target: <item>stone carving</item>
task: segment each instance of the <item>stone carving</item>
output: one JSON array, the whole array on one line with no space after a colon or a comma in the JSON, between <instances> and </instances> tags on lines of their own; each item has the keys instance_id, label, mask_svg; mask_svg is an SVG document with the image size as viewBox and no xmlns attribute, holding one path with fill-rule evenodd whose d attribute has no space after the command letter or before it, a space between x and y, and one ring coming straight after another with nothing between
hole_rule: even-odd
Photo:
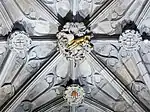
<instances>
[{"instance_id":1,"label":"stone carving","mask_svg":"<svg viewBox=\"0 0 150 112\"><path fill-rule=\"evenodd\" d=\"M65 17L70 10L71 9L70 2L69 0L57 0L56 5L56 9L59 15L62 15L60 16Z\"/></svg>"},{"instance_id":2,"label":"stone carving","mask_svg":"<svg viewBox=\"0 0 150 112\"><path fill-rule=\"evenodd\" d=\"M71 6L69 5L71 5L69 0L42 0L42 1L45 5L49 7L49 9L53 11L56 15L58 14L62 17L64 18L71 9Z\"/></svg>"},{"instance_id":3,"label":"stone carving","mask_svg":"<svg viewBox=\"0 0 150 112\"><path fill-rule=\"evenodd\" d=\"M0 106L4 105L2 104L4 103L10 98L14 95L15 90L13 86L9 84L5 85L4 86L0 88Z\"/></svg>"},{"instance_id":4,"label":"stone carving","mask_svg":"<svg viewBox=\"0 0 150 112\"><path fill-rule=\"evenodd\" d=\"M92 5L92 0L81 0L79 3L79 14L83 17L85 18L86 17L92 12L92 7L93 3Z\"/></svg>"},{"instance_id":5,"label":"stone carving","mask_svg":"<svg viewBox=\"0 0 150 112\"><path fill-rule=\"evenodd\" d=\"M147 40L146 42L144 39L144 41L139 52L142 60L143 60L143 63L146 67L148 72L150 72L150 66L149 68L150 62L150 58L149 60L150 54L150 41Z\"/></svg>"},{"instance_id":6,"label":"stone carving","mask_svg":"<svg viewBox=\"0 0 150 112\"><path fill-rule=\"evenodd\" d=\"M63 17L65 17L70 10L72 10L74 16L78 13L84 18L85 18L89 15L91 15L107 1L108 0L93 0L95 1L89 0L75 0L71 2L68 0L42 0L42 1L45 5L49 7L49 9L53 11L56 15L58 14ZM61 6L63 7L60 7Z\"/></svg>"},{"instance_id":7,"label":"stone carving","mask_svg":"<svg viewBox=\"0 0 150 112\"><path fill-rule=\"evenodd\" d=\"M54 21L49 15L47 18L47 12L44 11L43 8L42 8L38 5L37 1L32 1L32 2L31 4L29 0L24 1L20 0L13 0L11 4L17 5L17 9L16 10L10 10L11 9L10 7L12 6L7 5L7 7L6 7L14 18L13 19L14 22L19 21L23 24L25 28L27 33L30 35L36 35L40 36L42 35L53 34L57 32L58 31L57 27L58 29L57 23L59 22ZM14 17L14 15L17 16L19 17ZM12 15L11 11L14 13ZM16 11L17 10L17 13Z\"/></svg>"},{"instance_id":8,"label":"stone carving","mask_svg":"<svg viewBox=\"0 0 150 112\"><path fill-rule=\"evenodd\" d=\"M103 103L104 103L110 106L113 110L117 111L128 112L128 111L131 112L129 111L133 112L135 111L125 100L116 90L116 89L112 87L110 83L99 73L95 72L93 75L93 81L94 79L93 86L94 87L90 86L92 90L91 91L89 96L96 99L96 100L103 101Z\"/></svg>"},{"instance_id":9,"label":"stone carving","mask_svg":"<svg viewBox=\"0 0 150 112\"><path fill-rule=\"evenodd\" d=\"M98 73L94 73L93 76L95 85L99 88L100 88L107 84L108 82L102 75Z\"/></svg>"},{"instance_id":10,"label":"stone carving","mask_svg":"<svg viewBox=\"0 0 150 112\"><path fill-rule=\"evenodd\" d=\"M54 73L50 73L49 74L45 76L45 81L49 84L49 87L48 88L50 89L50 88L52 89L55 90L61 87L60 86L62 85L63 86L64 83L67 83L65 82L67 77L67 76L64 77L62 76L62 77L57 75L56 73L54 74ZM55 71L56 72L56 71ZM65 75L66 75L66 74Z\"/></svg>"},{"instance_id":11,"label":"stone carving","mask_svg":"<svg viewBox=\"0 0 150 112\"><path fill-rule=\"evenodd\" d=\"M146 56L143 55L148 54L148 49L149 47L144 45L143 47L144 41L143 43L142 38L139 33L131 30L130 30L129 34L132 33L130 34L136 35L138 33L138 37L130 35L132 39L129 38L127 42L129 42L128 44L125 42L124 48L122 44L122 48L117 47L117 43L116 45L115 43L116 47L113 48L117 49L115 53L117 58L111 56L116 56L111 53L110 52L113 47L107 45L104 47L99 46L99 49L95 50L101 55L97 55L101 57L99 58L102 59L106 64L106 61L108 62L109 56L112 62L113 57L115 59L119 58L118 59L120 60L115 60L119 62L114 66L108 66L114 71L115 67L117 71L113 73L119 72L116 75L123 81L127 80L127 84L131 84L133 78L137 78L137 76L139 75L139 71L138 73L137 68L133 67L138 65L132 65L131 61L129 64L129 60L132 60L132 56L134 56L130 54L137 52L137 51L134 50L138 50L143 53L140 54L145 57L146 60ZM144 82L140 80L141 81L135 81L131 89L134 94L148 107L149 103L149 96L150 94L148 89L144 83ZM119 106L118 106L114 108L118 108L118 110L122 110L117 107L121 107ZM134 37L138 40L131 40L135 38ZM126 34L121 35L124 36L126 36ZM124 39L122 37L122 43ZM135 60L139 60L138 56L137 59ZM147 60L146 62L148 63L149 61ZM131 108L127 109L130 110L131 110ZM111 64L109 63L107 63L109 65ZM146 43L149 44L149 42ZM126 68L124 66L125 64ZM130 51L132 52L127 52ZM127 46L128 45L130 46ZM96 46L95 47L96 49Z\"/></svg>"},{"instance_id":12,"label":"stone carving","mask_svg":"<svg viewBox=\"0 0 150 112\"><path fill-rule=\"evenodd\" d=\"M95 13L96 13L96 11L105 3L110 1L108 0L82 0L80 1L79 2L79 7L78 11L80 15L84 18L86 18L88 15L91 16Z\"/></svg>"},{"instance_id":13,"label":"stone carving","mask_svg":"<svg viewBox=\"0 0 150 112\"><path fill-rule=\"evenodd\" d=\"M22 103L18 105L14 112L32 112L33 108L33 104L29 101L27 100L25 100L21 102Z\"/></svg>"},{"instance_id":14,"label":"stone carving","mask_svg":"<svg viewBox=\"0 0 150 112\"><path fill-rule=\"evenodd\" d=\"M64 69L66 72L66 66L63 66L58 67L59 64L60 66L61 65L63 61L64 63L64 60L58 63L58 65L55 66L54 67L52 70L48 71L49 72L47 75L47 73L42 75L42 77L35 85L27 95L25 99L27 99L33 102L36 102L36 105L42 105L42 104L38 102L41 102L41 100L45 102L46 101L48 101L58 96L63 95L64 90L65 90L63 85L66 83L68 77L66 75L68 74L60 75L61 74L57 72L59 70L56 70L61 68L63 71L61 73L63 72L64 74ZM32 70L31 70L31 72L34 72ZM49 69L48 66L47 69ZM33 68L29 68L31 69ZM29 73L31 74L33 73L31 73ZM68 69L67 70L68 72Z\"/></svg>"},{"instance_id":15,"label":"stone carving","mask_svg":"<svg viewBox=\"0 0 150 112\"><path fill-rule=\"evenodd\" d=\"M65 54L68 59L79 60L85 59L84 55L92 50L92 44L90 43L91 35L89 30L81 23L67 23L62 30L58 34L58 44L61 52ZM29 38L23 34L14 34L15 39L10 37L9 43L9 47L14 50L22 51L27 50L27 58L25 66L21 68L23 69L16 78L16 82L15 80L14 83L17 87L27 80L30 74L31 77L36 71L51 55L47 54L47 50L43 52L43 47L36 50L37 46L32 48L29 47L31 43L29 42L32 40L23 40ZM115 68L116 71L125 77L126 72L121 69L122 64L120 64L120 60L118 55L121 55L121 58L125 58L128 54L127 51L132 49L139 50L139 45L142 38L137 36L137 32L132 31L127 33L127 31L120 36L120 42L124 51L120 52L120 48L116 44L100 46L98 54L95 55L99 56L110 68ZM117 2L117 8L115 4L111 4L116 8L111 11L106 11L102 12L104 16L101 16L100 22L100 26L105 27L103 28L100 27L100 31L104 33L112 34L116 32L117 22L120 21L127 11L128 15L132 18L131 16L141 8L135 9L136 7L131 10L127 10L133 2L132 1L136 2L136 6L142 0L135 1L135 0L121 0ZM103 102L108 101L108 105L114 103L113 94L108 94L104 91L99 90L106 89L105 86L109 87L107 81L101 76L97 73L93 74L92 68L86 63L80 66L80 73L86 81L88 85L97 87L95 91L97 91L92 95L97 97L97 100L101 98ZM26 18L22 20L25 22L26 28L29 33L33 35L44 35L48 33L53 29L50 22L49 22L43 17L38 16L36 5L31 6L28 8L26 4L26 10L22 11ZM63 68L68 68L68 63L66 64L59 63L55 70L56 76L51 73L45 76L41 82L37 87L40 93L32 96L36 96L40 99L42 95L45 95L42 85L41 87L43 94L39 89L39 85L44 83L46 87L49 85L48 87L61 85L61 79L66 80L66 74L68 74L68 69L63 70L59 70ZM72 1L66 0L43 0L47 5L51 4L55 4L54 9L60 16L65 17L70 10L70 2ZM90 14L93 9L91 8L93 3L99 5L107 0L80 0L79 9L79 13L84 17ZM147 100L149 104L149 93L142 84L135 84L133 88L136 89L132 92L138 95L140 99ZM117 111L127 111L128 105L125 105L126 101L117 101L116 105L112 108ZM32 111L32 106L30 106L31 101L22 101L22 109L25 111ZM78 92L74 90L75 91L71 91L71 95L76 98L78 96L79 96ZM90 110L82 109L82 105L77 111L87 111L91 112ZM1 88L9 94L11 89L5 90L5 85ZM17 59L18 65L22 65L23 60ZM10 5L16 9L16 5L12 4L12 2L7 2L9 8L9 3L13 5ZM2 29L4 25L0 23L0 32L6 29ZM20 55L21 59L25 59L25 55ZM146 33L148 33L150 29L144 29ZM69 107L67 109L59 110L67 112ZM23 5L26 2L20 1ZM88 70L84 69L85 64ZM33 0L30 2L32 5L32 2L37 0ZM19 68L17 65L14 69ZM10 10L7 11L11 14ZM18 2L20 0L14 0ZM51 19L48 16L47 19ZM136 37L135 41L133 37ZM16 14L14 14L17 18ZM62 66L58 65L62 64ZM128 68L124 68L125 70ZM7 1L9 0L2 0ZM95 82L95 84L92 83Z\"/></svg>"},{"instance_id":16,"label":"stone carving","mask_svg":"<svg viewBox=\"0 0 150 112\"><path fill-rule=\"evenodd\" d=\"M32 106L34 105L30 104L32 103L28 101L24 101L21 103L22 109L26 112L31 112L32 110Z\"/></svg>"},{"instance_id":17,"label":"stone carving","mask_svg":"<svg viewBox=\"0 0 150 112\"><path fill-rule=\"evenodd\" d=\"M111 9L110 8L106 8L110 11L106 14L102 14L102 18L101 16L98 21L99 22L93 21L97 23L93 23L91 26L91 30L95 33L104 33L112 35L113 34L122 32L120 31L120 27L121 29L120 24L122 21L121 19L125 11L125 8L123 7L126 7L121 5L123 4L119 4L119 3L115 5L116 6Z\"/></svg>"},{"instance_id":18,"label":"stone carving","mask_svg":"<svg viewBox=\"0 0 150 112\"><path fill-rule=\"evenodd\" d=\"M79 68L77 70L79 75L85 77L90 77L92 74L93 70L91 64L90 66L90 62L89 64L87 60L85 60L78 66Z\"/></svg>"},{"instance_id":19,"label":"stone carving","mask_svg":"<svg viewBox=\"0 0 150 112\"><path fill-rule=\"evenodd\" d=\"M136 0L138 1L130 0L120 0L113 4L115 5L111 6L108 6L105 10L104 8L105 12L106 13L100 13L100 14L96 20L94 20L94 21L91 25L91 29L93 32L94 33L103 33L111 35L114 34L120 34L121 32L120 28L121 29L122 29L121 26L122 21L127 20L132 20L132 21L136 20L138 16L137 16L142 8L142 5L147 1L145 0Z\"/></svg>"},{"instance_id":20,"label":"stone carving","mask_svg":"<svg viewBox=\"0 0 150 112\"><path fill-rule=\"evenodd\" d=\"M71 105L75 105L73 104L77 105L82 103L84 98L85 93L84 92L83 88L78 85L74 85L74 84L66 88L66 91L64 93L64 99L66 99L68 104Z\"/></svg>"},{"instance_id":21,"label":"stone carving","mask_svg":"<svg viewBox=\"0 0 150 112\"><path fill-rule=\"evenodd\" d=\"M63 76L63 78L59 76L58 77L55 70L55 66L53 69L48 71L50 73L46 74L44 73L40 76L42 76L37 82L30 90L26 95L24 98L23 96L23 100L27 100L30 101L30 102L26 104L27 103L24 103L28 106L24 106L27 108L25 109L30 109L28 108L32 106L30 105L33 105L32 108L34 108L34 109L39 106L40 106L46 102L47 102L58 96L63 95L64 89L65 88L60 85L63 85L65 83L66 79L66 77L64 78ZM49 69L48 66L47 69ZM27 73L26 70L25 73ZM34 105L35 103L37 105ZM20 106L17 107L20 108Z\"/></svg>"},{"instance_id":22,"label":"stone carving","mask_svg":"<svg viewBox=\"0 0 150 112\"><path fill-rule=\"evenodd\" d=\"M149 20L150 22L150 17L148 18L143 21L141 26L140 29L141 35L144 31L147 35L150 35L150 27Z\"/></svg>"},{"instance_id":23,"label":"stone carving","mask_svg":"<svg viewBox=\"0 0 150 112\"><path fill-rule=\"evenodd\" d=\"M25 20L21 20L21 22L25 27L25 28L29 35L34 35L38 36L50 34L56 33L58 30L55 24L52 23L48 21L42 20L33 20L23 19Z\"/></svg>"},{"instance_id":24,"label":"stone carving","mask_svg":"<svg viewBox=\"0 0 150 112\"><path fill-rule=\"evenodd\" d=\"M8 44L10 49L15 50L19 51L17 50L23 50L27 51L31 46L32 41L31 40L28 35L28 34L23 31L14 31L16 32L12 33L8 39Z\"/></svg>"},{"instance_id":25,"label":"stone carving","mask_svg":"<svg viewBox=\"0 0 150 112\"><path fill-rule=\"evenodd\" d=\"M25 56L23 57L18 56L16 59L16 63L13 70L11 72L11 78L9 75L8 78L10 79L6 79L10 81L12 78L13 77L16 78L12 81L13 83L14 86L15 84L16 91L26 80L27 79L33 75L36 71L37 70L41 67L41 65L49 59L51 55L52 50L55 46L57 44L53 44L53 46L50 45L53 43L49 42L48 43L42 42L38 42L35 44L34 42L34 45L27 51ZM17 54L20 55L20 52Z\"/></svg>"},{"instance_id":26,"label":"stone carving","mask_svg":"<svg viewBox=\"0 0 150 112\"><path fill-rule=\"evenodd\" d=\"M50 42L46 43L38 42L35 44L34 42L34 46L33 46L26 52L21 52L17 53L17 55L15 59L16 61L14 62L15 64L11 72L11 74L9 74L6 80L9 82L10 81L18 84L17 85L17 87L21 85L23 82L22 80L26 79L28 77L32 75L30 74L33 74L42 64L44 62L48 59L49 59L53 48L56 46L56 43ZM19 77L19 81L14 81L18 79ZM15 79L12 81L12 80L15 76ZM17 83L18 82L20 81L20 83Z\"/></svg>"},{"instance_id":27,"label":"stone carving","mask_svg":"<svg viewBox=\"0 0 150 112\"><path fill-rule=\"evenodd\" d=\"M66 61L66 58L63 58L63 59L58 62L60 63L56 66L55 70L55 74L56 72L57 77L64 79L68 77L69 73L68 74L69 69L69 65L70 65L67 59ZM62 75L62 73L63 73L63 74Z\"/></svg>"},{"instance_id":28,"label":"stone carving","mask_svg":"<svg viewBox=\"0 0 150 112\"><path fill-rule=\"evenodd\" d=\"M80 60L84 59L84 57L85 53L90 52L92 50L93 46L90 42L90 40L92 36L90 33L91 32L87 29L86 28L83 23L66 23L61 31L57 35L58 40L58 44L60 51L64 54L67 59L76 60Z\"/></svg>"},{"instance_id":29,"label":"stone carving","mask_svg":"<svg viewBox=\"0 0 150 112\"><path fill-rule=\"evenodd\" d=\"M30 19L39 19L38 13L37 13L35 9L31 8L27 8L25 11L25 16Z\"/></svg>"},{"instance_id":30,"label":"stone carving","mask_svg":"<svg viewBox=\"0 0 150 112\"><path fill-rule=\"evenodd\" d=\"M42 106L41 100L45 102L46 101L48 101L56 97L58 96L56 95L61 95L63 94L62 89L58 83L57 83L59 79L56 76L56 75L50 72L49 74L43 76L43 78L38 82L36 84L27 95L25 99L27 99L33 102L30 103L36 102L36 104L40 106L41 104Z\"/></svg>"},{"instance_id":31,"label":"stone carving","mask_svg":"<svg viewBox=\"0 0 150 112\"><path fill-rule=\"evenodd\" d=\"M122 33L122 34L119 38L119 42L121 43L122 47L126 49L127 51L134 50L139 50L142 39L141 35L137 32L139 31L131 30L126 30L126 31Z\"/></svg>"},{"instance_id":32,"label":"stone carving","mask_svg":"<svg viewBox=\"0 0 150 112\"><path fill-rule=\"evenodd\" d=\"M36 10L37 6L33 5L36 3L32 4L28 2L30 1L26 0L26 1L17 0L12 1L17 5L20 10L24 15L25 16L29 19L32 20L36 20L40 18L41 14L42 13L37 11L39 10Z\"/></svg>"},{"instance_id":33,"label":"stone carving","mask_svg":"<svg viewBox=\"0 0 150 112\"><path fill-rule=\"evenodd\" d=\"M90 30L86 28L87 27L83 24L85 23L80 22L82 23L74 22L76 23L70 22L72 23L68 22L62 27L64 28L60 31L67 32L69 32L69 34L74 34L76 36L83 36L88 33L90 33Z\"/></svg>"},{"instance_id":34,"label":"stone carving","mask_svg":"<svg viewBox=\"0 0 150 112\"><path fill-rule=\"evenodd\" d=\"M113 107L115 111L126 112L135 112L135 111L127 102L122 99L123 100L118 100L114 105L114 107Z\"/></svg>"},{"instance_id":35,"label":"stone carving","mask_svg":"<svg viewBox=\"0 0 150 112\"><path fill-rule=\"evenodd\" d=\"M50 86L53 81L54 83L54 75L55 74L52 73L48 74L45 78L45 80Z\"/></svg>"},{"instance_id":36,"label":"stone carving","mask_svg":"<svg viewBox=\"0 0 150 112\"><path fill-rule=\"evenodd\" d=\"M138 97L143 103L149 107L148 105L150 104L150 92L146 86L144 82L139 80L140 81L136 81L131 84L131 89L133 93L137 96L138 96Z\"/></svg>"},{"instance_id":37,"label":"stone carving","mask_svg":"<svg viewBox=\"0 0 150 112\"><path fill-rule=\"evenodd\" d=\"M99 44L96 46L94 48L97 56L101 58L100 59L104 61L110 68L113 68L113 71L117 71L116 70L120 65L121 64L119 56L120 46L119 46L115 43L106 43L104 44Z\"/></svg>"}]
</instances>

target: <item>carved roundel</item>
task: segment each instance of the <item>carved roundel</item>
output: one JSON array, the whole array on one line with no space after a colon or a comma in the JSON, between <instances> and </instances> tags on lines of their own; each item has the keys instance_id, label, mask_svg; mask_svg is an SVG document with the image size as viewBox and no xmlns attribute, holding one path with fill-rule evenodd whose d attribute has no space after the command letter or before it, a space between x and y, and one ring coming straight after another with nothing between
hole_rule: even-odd
<instances>
[{"instance_id":1,"label":"carved roundel","mask_svg":"<svg viewBox=\"0 0 150 112\"><path fill-rule=\"evenodd\" d=\"M122 34L119 38L119 40L123 47L127 50L138 50L140 45L141 40L142 42L142 38L141 35L137 32L139 31L131 30L126 30L126 31L122 33Z\"/></svg>"},{"instance_id":2,"label":"carved roundel","mask_svg":"<svg viewBox=\"0 0 150 112\"><path fill-rule=\"evenodd\" d=\"M65 92L64 93L64 99L66 99L68 104L71 105L75 104L76 105L81 104L83 101L85 93L84 92L83 88L78 85L72 84L74 85L72 85L68 87L67 88Z\"/></svg>"},{"instance_id":3,"label":"carved roundel","mask_svg":"<svg viewBox=\"0 0 150 112\"><path fill-rule=\"evenodd\" d=\"M8 44L10 49L19 50L28 50L31 45L31 41L32 43L31 39L30 39L28 34L23 31L15 31L15 32L11 34L8 40Z\"/></svg>"}]
</instances>

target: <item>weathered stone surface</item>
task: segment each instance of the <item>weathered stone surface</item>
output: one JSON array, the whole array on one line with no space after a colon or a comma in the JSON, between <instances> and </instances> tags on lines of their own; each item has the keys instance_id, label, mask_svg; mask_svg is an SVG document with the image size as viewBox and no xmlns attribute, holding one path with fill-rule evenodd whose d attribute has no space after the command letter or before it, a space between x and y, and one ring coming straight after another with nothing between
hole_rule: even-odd
<instances>
[{"instance_id":1,"label":"weathered stone surface","mask_svg":"<svg viewBox=\"0 0 150 112\"><path fill-rule=\"evenodd\" d=\"M35 109L47 109L47 111L58 112L67 112L72 111L81 112L110 112L114 111L129 112L146 112L143 108L144 106L150 109L150 78L149 74L150 70L150 44L148 35L150 35L149 12L150 1L146 0L1 0L0 3L0 81L0 111L5 112L31 112ZM70 107L66 104L64 99L58 97L62 97L70 79L71 78L73 83L77 83L84 89L86 100L80 105ZM74 60L66 60L66 57L59 52L58 45L60 37L56 38L59 31L61 31L62 37L67 35L67 40L81 41L85 46L75 50L74 55L81 55L76 58L83 59L74 63ZM16 21L23 25L26 31L19 35L12 29L13 25ZM134 21L138 27L139 31L134 29L130 29L122 32L122 29L129 20ZM13 36L12 38L7 35L10 31ZM81 51L89 51L84 53L84 58ZM94 38L92 33L98 33ZM88 38L82 38L87 34ZM71 56L69 51L67 56ZM63 30L60 28L64 26ZM111 36L113 34L120 34ZM64 45L66 40L64 39ZM49 102L52 104L47 104Z\"/></svg>"}]
</instances>

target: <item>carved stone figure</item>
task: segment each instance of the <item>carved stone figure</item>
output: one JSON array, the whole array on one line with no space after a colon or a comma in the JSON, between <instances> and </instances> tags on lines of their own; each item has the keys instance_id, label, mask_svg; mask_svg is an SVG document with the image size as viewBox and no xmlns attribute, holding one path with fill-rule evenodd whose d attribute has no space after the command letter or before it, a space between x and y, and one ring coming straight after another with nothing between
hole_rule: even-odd
<instances>
[{"instance_id":1,"label":"carved stone figure","mask_svg":"<svg viewBox=\"0 0 150 112\"><path fill-rule=\"evenodd\" d=\"M66 59L76 60L80 60L84 59L84 55L86 52L90 52L92 50L93 46L94 45L90 43L90 40L92 36L90 33L91 32L87 29L86 28L83 23L66 23L61 31L57 35L59 48L62 53L68 58Z\"/></svg>"}]
</instances>

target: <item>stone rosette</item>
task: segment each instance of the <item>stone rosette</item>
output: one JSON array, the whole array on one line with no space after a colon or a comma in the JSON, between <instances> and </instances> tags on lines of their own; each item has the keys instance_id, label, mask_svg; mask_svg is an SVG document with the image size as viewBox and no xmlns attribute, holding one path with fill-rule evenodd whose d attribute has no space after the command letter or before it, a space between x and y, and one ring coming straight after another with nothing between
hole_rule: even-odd
<instances>
[{"instance_id":1,"label":"stone rosette","mask_svg":"<svg viewBox=\"0 0 150 112\"><path fill-rule=\"evenodd\" d=\"M29 37L29 36L26 32L22 31L16 31L10 35L8 39L8 43L9 49L14 50L18 50L16 51L21 50L28 50L30 48L32 41Z\"/></svg>"},{"instance_id":2,"label":"stone rosette","mask_svg":"<svg viewBox=\"0 0 150 112\"><path fill-rule=\"evenodd\" d=\"M120 42L122 47L127 50L130 51L135 50L139 50L142 39L142 38L138 31L132 30L126 30L126 31L122 33L122 36L121 34L119 38L119 42Z\"/></svg>"},{"instance_id":3,"label":"stone rosette","mask_svg":"<svg viewBox=\"0 0 150 112\"><path fill-rule=\"evenodd\" d=\"M74 84L72 85L67 87L64 93L64 99L68 101L66 102L70 105L77 105L82 103L84 99L85 94L84 90L81 86Z\"/></svg>"}]
</instances>

